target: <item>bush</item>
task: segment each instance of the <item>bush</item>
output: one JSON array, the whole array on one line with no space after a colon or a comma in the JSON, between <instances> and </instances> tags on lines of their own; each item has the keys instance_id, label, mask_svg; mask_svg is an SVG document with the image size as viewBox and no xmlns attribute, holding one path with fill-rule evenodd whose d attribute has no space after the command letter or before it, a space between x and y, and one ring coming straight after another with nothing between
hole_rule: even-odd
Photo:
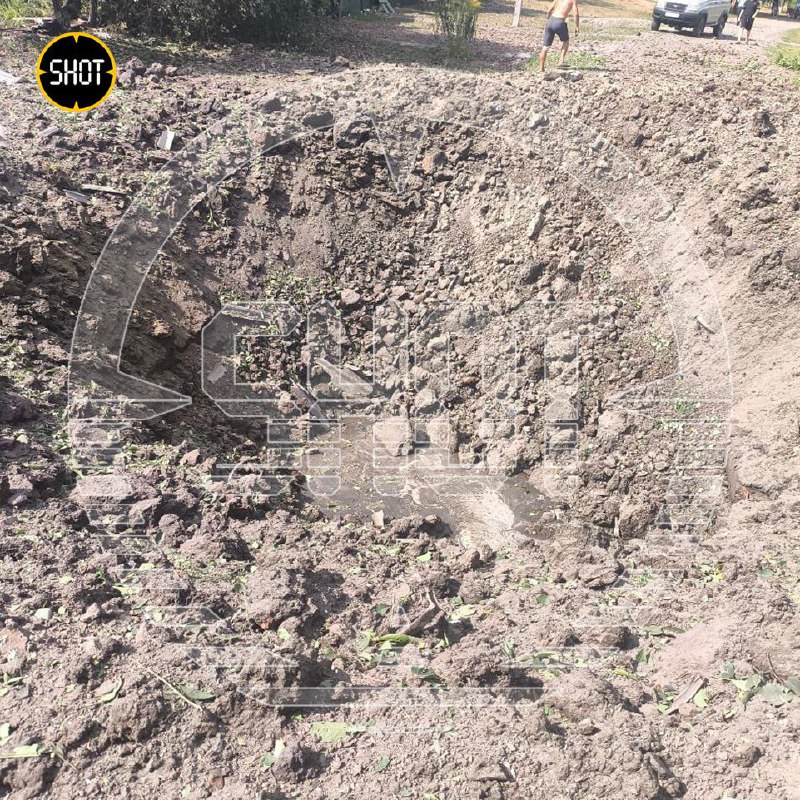
<instances>
[{"instance_id":1,"label":"bush","mask_svg":"<svg viewBox=\"0 0 800 800\"><path fill-rule=\"evenodd\" d=\"M330 10L330 0L112 0L101 3L100 14L103 23L124 24L131 33L202 42L229 39L267 43L294 44L304 41L312 35L316 21Z\"/></svg>"},{"instance_id":2,"label":"bush","mask_svg":"<svg viewBox=\"0 0 800 800\"><path fill-rule=\"evenodd\" d=\"M50 3L46 0L5 0L0 6L0 19L6 21L10 21L20 18L46 16L53 11Z\"/></svg>"},{"instance_id":3,"label":"bush","mask_svg":"<svg viewBox=\"0 0 800 800\"><path fill-rule=\"evenodd\" d=\"M445 38L449 49L459 53L465 52L468 42L473 39L475 35L480 4L478 0L437 0L436 9L437 24L436 25L437 33Z\"/></svg>"}]
</instances>

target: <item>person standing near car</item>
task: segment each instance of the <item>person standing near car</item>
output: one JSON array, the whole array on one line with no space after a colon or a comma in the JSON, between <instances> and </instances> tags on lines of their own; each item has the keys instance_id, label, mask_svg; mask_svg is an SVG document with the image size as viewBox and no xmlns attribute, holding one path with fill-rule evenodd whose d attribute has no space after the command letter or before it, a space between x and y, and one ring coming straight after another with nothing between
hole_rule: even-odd
<instances>
[{"instance_id":1,"label":"person standing near car","mask_svg":"<svg viewBox=\"0 0 800 800\"><path fill-rule=\"evenodd\" d=\"M758 13L759 7L757 0L745 0L740 7L740 11L737 23L739 27L738 39L738 43L741 43L742 37L742 33L746 32L745 44L749 44L750 36L754 20Z\"/></svg>"},{"instance_id":2,"label":"person standing near car","mask_svg":"<svg viewBox=\"0 0 800 800\"><path fill-rule=\"evenodd\" d=\"M544 72L547 55L557 34L562 44L558 67L563 66L569 47L570 40L567 19L571 11L574 17L575 31L576 38L579 34L579 12L577 0L554 0L547 12L547 16L540 59L540 72Z\"/></svg>"}]
</instances>

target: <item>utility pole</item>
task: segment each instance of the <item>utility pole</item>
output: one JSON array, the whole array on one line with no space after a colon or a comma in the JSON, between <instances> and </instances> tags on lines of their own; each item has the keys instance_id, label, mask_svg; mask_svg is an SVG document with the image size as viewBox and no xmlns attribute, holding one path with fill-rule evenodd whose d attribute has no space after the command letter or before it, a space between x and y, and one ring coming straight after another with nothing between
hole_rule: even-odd
<instances>
[{"instance_id":1,"label":"utility pole","mask_svg":"<svg viewBox=\"0 0 800 800\"><path fill-rule=\"evenodd\" d=\"M515 0L515 7L513 20L512 27L519 27L520 19L522 8L522 0Z\"/></svg>"}]
</instances>

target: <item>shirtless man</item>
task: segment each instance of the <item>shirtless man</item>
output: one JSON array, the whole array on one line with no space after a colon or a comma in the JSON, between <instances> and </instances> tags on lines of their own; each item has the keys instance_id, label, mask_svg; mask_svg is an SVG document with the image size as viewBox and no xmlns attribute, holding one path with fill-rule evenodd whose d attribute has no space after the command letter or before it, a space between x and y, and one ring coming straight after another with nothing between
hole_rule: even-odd
<instances>
[{"instance_id":1,"label":"shirtless man","mask_svg":"<svg viewBox=\"0 0 800 800\"><path fill-rule=\"evenodd\" d=\"M558 65L563 66L569 47L569 33L568 26L566 21L571 11L573 12L576 38L579 34L579 12L577 0L553 0L547 14L547 18L540 57L540 71L544 72L547 55L556 35L557 35L562 43L562 47Z\"/></svg>"}]
</instances>

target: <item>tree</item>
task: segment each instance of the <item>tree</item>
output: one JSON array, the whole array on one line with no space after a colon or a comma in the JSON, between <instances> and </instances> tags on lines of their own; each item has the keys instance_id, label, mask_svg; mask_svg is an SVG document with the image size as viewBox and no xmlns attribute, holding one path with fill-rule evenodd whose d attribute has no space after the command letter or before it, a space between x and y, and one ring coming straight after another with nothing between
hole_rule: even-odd
<instances>
[{"instance_id":1,"label":"tree","mask_svg":"<svg viewBox=\"0 0 800 800\"><path fill-rule=\"evenodd\" d=\"M53 14L54 22L62 28L66 27L75 19L80 16L81 10L81 0L68 0L64 4L62 0L52 0ZM90 0L89 5L89 17L88 24L93 25L97 24L98 0Z\"/></svg>"}]
</instances>

